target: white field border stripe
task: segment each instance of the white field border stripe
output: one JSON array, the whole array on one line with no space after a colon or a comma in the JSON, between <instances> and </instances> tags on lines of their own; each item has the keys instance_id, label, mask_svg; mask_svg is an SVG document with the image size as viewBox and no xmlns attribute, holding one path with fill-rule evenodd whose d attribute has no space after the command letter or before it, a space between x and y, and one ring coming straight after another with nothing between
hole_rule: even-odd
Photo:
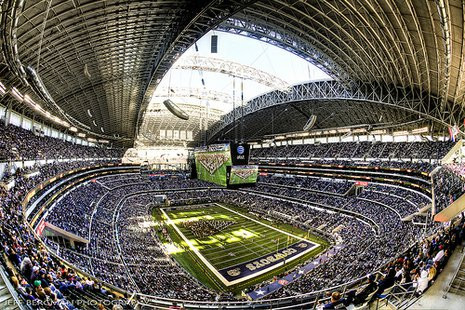
<instances>
[{"instance_id":1,"label":"white field border stripe","mask_svg":"<svg viewBox=\"0 0 465 310\"><path fill-rule=\"evenodd\" d=\"M286 260L284 260L267 268L242 278L233 281L229 281L223 277L223 275L219 273L217 269L211 264L179 229L171 219L162 207L160 210L166 216L168 224L172 226L181 237L188 245L191 249L224 285L229 286L254 278L258 276L266 273L283 265L287 262L290 262L306 254L310 251L322 245L294 235L266 224L244 215L221 205L215 203L214 205L218 206L264 226L282 233L297 239L308 242L314 243L315 245L300 253ZM222 269L229 268L226 267Z\"/></svg>"},{"instance_id":2,"label":"white field border stripe","mask_svg":"<svg viewBox=\"0 0 465 310\"><path fill-rule=\"evenodd\" d=\"M165 216L168 220L168 224L172 226L190 248L202 261L223 283L224 284L228 286L231 285L229 281L224 278L210 263L199 251L190 241L180 230L171 219L162 207L160 210Z\"/></svg>"}]
</instances>

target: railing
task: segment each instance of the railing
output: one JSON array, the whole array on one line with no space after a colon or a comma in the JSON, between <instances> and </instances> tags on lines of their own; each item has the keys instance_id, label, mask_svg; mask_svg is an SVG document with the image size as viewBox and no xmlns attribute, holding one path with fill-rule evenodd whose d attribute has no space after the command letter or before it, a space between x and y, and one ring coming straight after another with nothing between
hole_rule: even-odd
<instances>
[{"instance_id":1,"label":"railing","mask_svg":"<svg viewBox=\"0 0 465 310\"><path fill-rule=\"evenodd\" d=\"M230 302L210 302L192 301L173 299L156 299L155 297L142 294L138 294L138 305L143 309L167 309L171 305L177 305L186 309L272 309L276 310L281 309L311 309L315 310L322 309L325 303L330 302L330 297L327 297L327 293L337 291L341 293L341 299L346 299L347 303L353 304L348 297L347 293L363 286L367 277L360 278L340 285L309 293L280 298L254 301ZM388 303L396 309L405 309L412 305L418 298L415 294L415 290L409 290L413 283L408 283L400 284L396 283L391 287L386 289L381 296L376 296L374 292L367 297L361 304L367 307L371 302L373 309L385 309ZM379 271L373 274L379 277L383 275ZM360 304L356 306L362 308Z\"/></svg>"},{"instance_id":2,"label":"railing","mask_svg":"<svg viewBox=\"0 0 465 310\"><path fill-rule=\"evenodd\" d=\"M0 178L3 177L4 172L6 167L10 164L14 164L15 168L25 168L32 167L36 165L42 166L48 164L56 162L70 162L93 161L102 161L121 160L121 158L116 158L110 157L106 158L102 157L103 158L69 158L63 159L40 159L30 160L26 159L22 160L0 160Z\"/></svg>"},{"instance_id":3,"label":"railing","mask_svg":"<svg viewBox=\"0 0 465 310\"><path fill-rule=\"evenodd\" d=\"M441 163L442 164L452 163L454 159L456 156L457 155L461 157L462 155L462 154L461 150L463 145L463 140L459 140L449 151L446 155L442 158Z\"/></svg>"},{"instance_id":4,"label":"railing","mask_svg":"<svg viewBox=\"0 0 465 310\"><path fill-rule=\"evenodd\" d=\"M295 309L300 307L298 306L306 307L303 309L315 309L321 301L328 300L324 297L326 292L331 291L338 291L344 293L355 287L362 284L366 279L366 277L362 277L344 284L339 285L308 293L286 297L263 300L249 301L226 301L222 302L202 301L192 301L176 299L163 298L159 298L152 296L142 294L138 294L138 302L142 309L158 309L161 304L166 306L174 304L189 309Z\"/></svg>"},{"instance_id":5,"label":"railing","mask_svg":"<svg viewBox=\"0 0 465 310\"><path fill-rule=\"evenodd\" d=\"M288 297L265 300L251 301L224 302L198 301L190 301L158 297L141 294L137 294L138 301L138 306L149 309L168 309L172 304L182 305L187 308L194 309L245 309L249 308L260 309L295 309L295 307L300 305L305 309L316 309L321 302L326 300L325 296L325 292L337 290L343 293L362 284L366 277L363 277L340 285L313 292ZM389 294L390 298L400 298L402 302L407 303L406 298L412 299L410 291L403 291L400 287L397 291ZM48 249L52 256L56 257L82 274L94 279L94 277L80 270L68 262L57 256L44 244L43 245ZM125 293L122 290L106 283L104 284L116 292ZM35 237L42 241L33 231ZM184 192L187 189L177 189ZM166 189L154 191L167 191Z\"/></svg>"},{"instance_id":6,"label":"railing","mask_svg":"<svg viewBox=\"0 0 465 310\"><path fill-rule=\"evenodd\" d=\"M15 289L12 285L8 276L2 264L0 264L0 274L2 279L6 286L16 305L22 310L30 310L30 307L29 307L22 302L17 293Z\"/></svg>"},{"instance_id":7,"label":"railing","mask_svg":"<svg viewBox=\"0 0 465 310\"><path fill-rule=\"evenodd\" d=\"M461 270L462 264L464 263L465 259L465 255L462 255L462 257L459 264L457 269L454 275L450 281L448 285L446 290L445 291L445 295L444 293L443 298L447 298L447 294L451 291L452 287L453 284L458 275L458 274ZM461 285L464 280L461 279L460 282Z\"/></svg>"},{"instance_id":8,"label":"railing","mask_svg":"<svg viewBox=\"0 0 465 310\"><path fill-rule=\"evenodd\" d=\"M388 304L395 309L406 309L408 308L419 299L415 289L408 289L413 286L413 282L408 283L400 284L396 284L392 287L386 290L390 290L388 293L384 292L384 297L377 298L374 303L374 309L385 309Z\"/></svg>"}]
</instances>

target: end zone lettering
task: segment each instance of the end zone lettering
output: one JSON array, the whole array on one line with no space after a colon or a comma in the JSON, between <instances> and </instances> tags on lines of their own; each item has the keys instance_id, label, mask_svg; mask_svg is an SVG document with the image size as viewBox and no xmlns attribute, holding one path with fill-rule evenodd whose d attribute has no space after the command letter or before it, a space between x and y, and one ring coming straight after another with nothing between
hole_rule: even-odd
<instances>
[{"instance_id":1,"label":"end zone lettering","mask_svg":"<svg viewBox=\"0 0 465 310\"><path fill-rule=\"evenodd\" d=\"M298 251L293 248L287 248L282 251L270 256L261 259L248 264L245 267L251 271L253 271L264 266L266 266L277 261L297 252Z\"/></svg>"},{"instance_id":2,"label":"end zone lettering","mask_svg":"<svg viewBox=\"0 0 465 310\"><path fill-rule=\"evenodd\" d=\"M238 281L239 279L248 278L261 274L267 269L271 270L284 262L288 262L293 260L297 257L306 253L319 246L318 245L306 240L301 240L291 245L276 252L273 252L258 258L242 263L219 270L219 273L228 281Z\"/></svg>"}]
</instances>

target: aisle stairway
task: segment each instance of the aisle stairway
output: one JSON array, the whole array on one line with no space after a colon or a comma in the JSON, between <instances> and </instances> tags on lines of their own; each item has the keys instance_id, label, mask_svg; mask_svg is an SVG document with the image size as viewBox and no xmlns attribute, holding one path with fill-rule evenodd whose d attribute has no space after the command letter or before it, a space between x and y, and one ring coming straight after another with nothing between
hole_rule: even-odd
<instances>
[{"instance_id":1,"label":"aisle stairway","mask_svg":"<svg viewBox=\"0 0 465 310\"><path fill-rule=\"evenodd\" d=\"M2 278L1 276L0 279L0 309L5 310L13 310L20 309L16 303L8 288Z\"/></svg>"},{"instance_id":2,"label":"aisle stairway","mask_svg":"<svg viewBox=\"0 0 465 310\"><path fill-rule=\"evenodd\" d=\"M452 282L450 287L449 292L454 293L465 296L465 260L462 256L462 260L458 270Z\"/></svg>"}]
</instances>

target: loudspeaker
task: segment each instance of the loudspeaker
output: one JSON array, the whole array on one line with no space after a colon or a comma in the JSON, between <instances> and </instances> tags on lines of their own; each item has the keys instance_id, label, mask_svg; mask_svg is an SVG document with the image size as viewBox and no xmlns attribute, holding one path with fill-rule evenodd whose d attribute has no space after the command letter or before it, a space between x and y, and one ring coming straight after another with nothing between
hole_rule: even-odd
<instances>
[{"instance_id":1,"label":"loudspeaker","mask_svg":"<svg viewBox=\"0 0 465 310\"><path fill-rule=\"evenodd\" d=\"M211 53L218 53L218 36L216 35L212 35L211 38Z\"/></svg>"}]
</instances>

